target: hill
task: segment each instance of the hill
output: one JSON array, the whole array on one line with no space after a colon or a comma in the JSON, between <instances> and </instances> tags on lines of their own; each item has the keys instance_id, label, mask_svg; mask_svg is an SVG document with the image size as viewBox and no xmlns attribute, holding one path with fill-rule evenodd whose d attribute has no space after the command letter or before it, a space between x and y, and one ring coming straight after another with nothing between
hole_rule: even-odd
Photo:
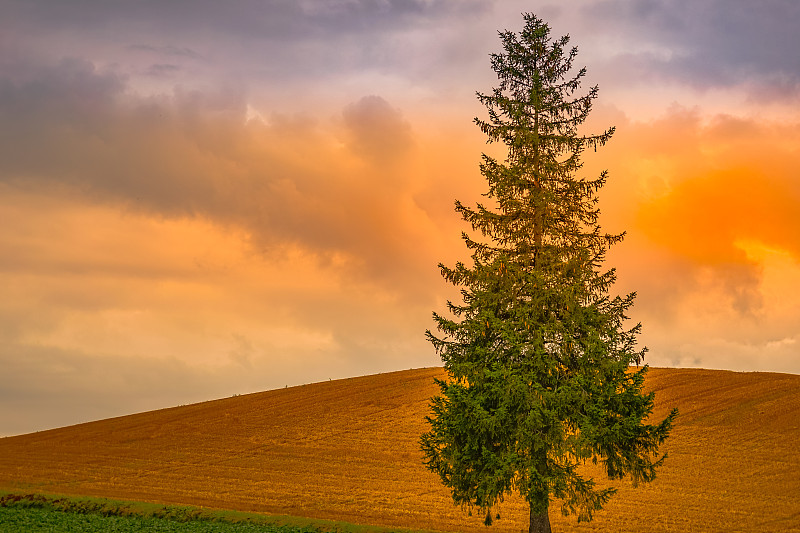
<instances>
[{"instance_id":1,"label":"hill","mask_svg":"<svg viewBox=\"0 0 800 533\"><path fill-rule=\"evenodd\" d=\"M526 523L527 512L522 502L508 499L500 510L501 518L487 530L478 516L470 517L452 505L449 494L423 466L416 439L426 429L427 399L438 391L431 380L444 374L439 368L404 371L314 384L235 397L0 439L0 490L22 490L184 504L342 520L358 523L455 531L519 531ZM656 482L633 489L628 482L616 482L619 492L590 525L576 523L551 510L554 531L674 531L691 532L744 531L753 532L800 531L800 376L768 373L740 373L694 369L651 369L646 386L656 392L657 417L676 405L682 413L665 448L670 455Z\"/></svg>"}]
</instances>

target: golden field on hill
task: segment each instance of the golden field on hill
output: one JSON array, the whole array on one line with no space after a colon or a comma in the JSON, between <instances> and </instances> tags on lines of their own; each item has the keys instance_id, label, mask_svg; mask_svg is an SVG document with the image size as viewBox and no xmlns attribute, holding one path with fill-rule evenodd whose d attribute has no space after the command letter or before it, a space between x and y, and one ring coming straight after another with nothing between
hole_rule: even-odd
<instances>
[{"instance_id":1,"label":"golden field on hill","mask_svg":"<svg viewBox=\"0 0 800 533\"><path fill-rule=\"evenodd\" d=\"M417 437L426 430L427 399L438 391L432 380L444 372L437 368L404 371L276 390L111 419L37 433L0 439L0 490L20 490L185 504L342 520L357 523L455 531L527 531L527 509L521 501L507 500L499 510L502 518L486 529L480 516L471 516L453 505L448 491L422 466ZM680 409L678 422L664 448L670 455L655 482L634 489L628 482L617 482L619 492L591 524L578 524L573 517L563 518L554 505L550 512L554 531L633 532L757 532L800 531L800 376L764 373L739 373L693 369L650 369L646 386L656 392L657 416L663 417L673 405Z\"/></svg>"}]
</instances>

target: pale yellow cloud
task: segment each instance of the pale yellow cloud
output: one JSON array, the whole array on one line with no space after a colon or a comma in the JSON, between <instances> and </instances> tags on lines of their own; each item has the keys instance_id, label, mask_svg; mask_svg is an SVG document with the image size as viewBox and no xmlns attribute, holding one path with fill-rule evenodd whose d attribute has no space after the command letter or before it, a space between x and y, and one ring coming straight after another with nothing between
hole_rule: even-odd
<instances>
[{"instance_id":1,"label":"pale yellow cloud","mask_svg":"<svg viewBox=\"0 0 800 533\"><path fill-rule=\"evenodd\" d=\"M458 142L475 143L475 138L450 131L417 131L396 108L376 96L358 100L331 118L272 115L263 120L250 116L236 98L182 94L152 100L122 95L91 71L79 71L76 83L115 93L109 104L77 115L55 108L51 116L34 118L5 150L0 168L0 286L6 296L0 304L0 363L10 371L0 378L0 396L11 395L17 403L47 396L51 402L78 405L98 397L147 396L146 408L192 400L304 382L438 363L423 334L433 309L442 302L437 261L450 261L460 253L459 224L451 209L454 197L476 186L478 153L466 159ZM88 419L81 408L73 409L65 424ZM110 399L106 416L119 413L116 400ZM35 159L36 149L48 157Z\"/></svg>"},{"instance_id":2,"label":"pale yellow cloud","mask_svg":"<svg viewBox=\"0 0 800 533\"><path fill-rule=\"evenodd\" d=\"M436 363L421 337L430 311L426 304L409 305L402 287L388 287L367 277L359 277L360 265L352 265L347 255L326 254L286 243L264 254L244 231L196 218L165 218L75 200L55 199L29 193L4 193L0 213L9 224L0 228L0 247L6 260L0 265L0 397L4 397L2 415L7 422L15 404L27 402L38 424L58 404L62 411L61 424L286 385ZM83 407L102 398L107 410ZM20 420L20 432L32 429Z\"/></svg>"}]
</instances>

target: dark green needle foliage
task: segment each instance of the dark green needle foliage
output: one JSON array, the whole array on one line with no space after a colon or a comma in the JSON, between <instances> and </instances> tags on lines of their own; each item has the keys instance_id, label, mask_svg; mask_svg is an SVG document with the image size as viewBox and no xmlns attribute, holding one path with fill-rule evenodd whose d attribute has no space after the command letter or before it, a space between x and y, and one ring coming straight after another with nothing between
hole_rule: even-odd
<instances>
[{"instance_id":1,"label":"dark green needle foliage","mask_svg":"<svg viewBox=\"0 0 800 533\"><path fill-rule=\"evenodd\" d=\"M640 325L628 327L626 314L636 295L609 296L616 272L602 269L607 250L624 236L603 233L598 224L597 194L606 180L606 172L593 179L578 177L584 151L602 146L612 137L614 127L594 136L577 133L590 112L598 87L579 92L585 69L573 70L577 48L568 48L569 36L552 40L547 23L527 13L522 33L500 32L504 52L490 57L500 84L488 94L477 94L488 111L488 120L474 120L491 142L504 144L508 153L503 163L484 154L480 170L488 183L490 204L467 207L456 200L456 209L483 239L461 235L472 254L472 265L439 266L445 280L461 288L462 303L447 302L452 319L433 313L439 334L425 333L443 360L449 379L437 381L442 393L431 401L430 431L420 438L426 464L452 491L455 503L480 510L491 524L492 508L511 492L519 492L531 506L530 531L550 531L548 507L557 501L563 513L587 522L609 499L615 490L600 488L578 468L588 461L601 464L611 480L630 476L634 483L651 481L665 458L657 450L667 437L677 411L658 423L646 423L654 405L654 395L643 393L645 349L635 347Z\"/></svg>"}]
</instances>

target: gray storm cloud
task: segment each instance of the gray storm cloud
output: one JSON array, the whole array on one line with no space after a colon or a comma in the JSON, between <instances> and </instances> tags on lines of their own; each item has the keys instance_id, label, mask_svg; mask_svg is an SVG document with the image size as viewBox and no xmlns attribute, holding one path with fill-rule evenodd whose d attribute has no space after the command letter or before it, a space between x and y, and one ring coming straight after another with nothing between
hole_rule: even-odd
<instances>
[{"instance_id":1,"label":"gray storm cloud","mask_svg":"<svg viewBox=\"0 0 800 533\"><path fill-rule=\"evenodd\" d=\"M751 84L759 100L781 97L796 98L800 95L800 54L795 53L798 44L797 29L800 25L800 3L790 0L767 0L756 2L745 0L652 0L644 1L618 0L603 0L590 5L587 12L602 23L593 26L604 32L623 33L628 43L627 51L620 52L618 69L629 71L632 79L637 75L703 88L724 87Z\"/></svg>"},{"instance_id":2,"label":"gray storm cloud","mask_svg":"<svg viewBox=\"0 0 800 533\"><path fill-rule=\"evenodd\" d=\"M520 11L532 11L551 18L555 28L571 31L584 49L604 48L610 40L618 44L611 64L626 76L624 83L653 79L698 87L730 87L749 82L764 90L760 96L797 97L800 80L800 56L793 52L797 45L796 30L800 24L800 4L792 0L700 0L589 0L556 8L546 2L504 2L425 0L371 0L239 1L222 4L206 0L198 2L107 2L96 0L57 3L4 0L0 2L6 43L6 54L23 45L43 56L60 59L60 53L119 65L124 70L162 75L174 74L176 82L206 71L268 85L279 77L281 82L328 78L328 84L345 76L358 76L367 71L404 76L412 83L446 87L453 68L475 80L476 67L485 65L485 54L494 49L495 31L517 21ZM471 50L466 57L457 50ZM185 66L187 72L174 72Z\"/></svg>"},{"instance_id":3,"label":"gray storm cloud","mask_svg":"<svg viewBox=\"0 0 800 533\"><path fill-rule=\"evenodd\" d=\"M464 24L491 9L491 4L476 0L453 2L442 0L308 0L304 1L272 0L264 1L242 0L223 4L206 0L195 2L108 2L96 0L51 3L1 0L0 34L14 42L0 56L26 50L52 61L72 56L111 66L131 76L159 76L175 83L204 83L224 77L266 90L277 84L325 81L329 87L341 80L373 73L379 75L391 72L397 75L405 69L405 77L431 77L442 65L443 54L453 60L452 51L459 43L432 45L441 36L463 38ZM421 42L425 47L424 58L417 53L414 45ZM483 37L493 39L493 30L488 29ZM421 72L416 72L420 64L431 64ZM462 30L452 34L451 27Z\"/></svg>"}]
</instances>

